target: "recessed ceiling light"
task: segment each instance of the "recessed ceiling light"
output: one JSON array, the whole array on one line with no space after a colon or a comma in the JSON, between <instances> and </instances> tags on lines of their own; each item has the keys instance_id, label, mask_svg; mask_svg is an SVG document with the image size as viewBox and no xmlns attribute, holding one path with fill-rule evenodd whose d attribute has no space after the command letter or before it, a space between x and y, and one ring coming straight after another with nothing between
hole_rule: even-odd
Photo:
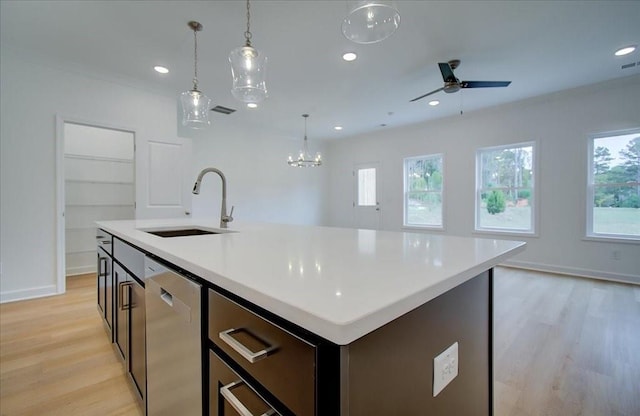
<instances>
[{"instance_id":1,"label":"recessed ceiling light","mask_svg":"<svg viewBox=\"0 0 640 416\"><path fill-rule=\"evenodd\" d=\"M615 56L622 56L627 55L635 51L637 47L636 45L630 45L619 49L615 52Z\"/></svg>"},{"instance_id":2,"label":"recessed ceiling light","mask_svg":"<svg viewBox=\"0 0 640 416\"><path fill-rule=\"evenodd\" d=\"M436 106L440 104L441 103L437 100L432 100L431 102L430 100L428 104L431 106Z\"/></svg>"},{"instance_id":3,"label":"recessed ceiling light","mask_svg":"<svg viewBox=\"0 0 640 416\"><path fill-rule=\"evenodd\" d=\"M256 103L247 103L247 107L250 108L257 108L258 106L258 104Z\"/></svg>"},{"instance_id":4,"label":"recessed ceiling light","mask_svg":"<svg viewBox=\"0 0 640 416\"><path fill-rule=\"evenodd\" d=\"M357 56L357 54L352 52L346 52L348 53L344 53L342 57L344 60L348 62L356 60Z\"/></svg>"},{"instance_id":5,"label":"recessed ceiling light","mask_svg":"<svg viewBox=\"0 0 640 416\"><path fill-rule=\"evenodd\" d=\"M343 127L341 126L336 126L335 125L334 130L339 131L343 130Z\"/></svg>"},{"instance_id":6,"label":"recessed ceiling light","mask_svg":"<svg viewBox=\"0 0 640 416\"><path fill-rule=\"evenodd\" d=\"M159 73L163 74L167 74L169 72L168 68L161 66L154 66L154 70Z\"/></svg>"}]
</instances>

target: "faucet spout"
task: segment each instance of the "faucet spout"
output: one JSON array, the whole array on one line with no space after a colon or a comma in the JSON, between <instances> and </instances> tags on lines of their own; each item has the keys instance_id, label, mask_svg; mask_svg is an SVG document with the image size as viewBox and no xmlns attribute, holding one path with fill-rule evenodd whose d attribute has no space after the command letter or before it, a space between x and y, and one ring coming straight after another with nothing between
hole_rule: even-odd
<instances>
[{"instance_id":1,"label":"faucet spout","mask_svg":"<svg viewBox=\"0 0 640 416\"><path fill-rule=\"evenodd\" d=\"M205 174L211 172L215 173L219 175L222 181L222 196L221 213L220 228L227 228L227 223L233 221L232 212L233 214L233 206L230 215L227 214L226 197L226 178L224 174L220 170L216 168L210 167L202 170L199 174L194 185L192 192L193 194L198 195L200 192L200 188L202 180Z\"/></svg>"}]
</instances>

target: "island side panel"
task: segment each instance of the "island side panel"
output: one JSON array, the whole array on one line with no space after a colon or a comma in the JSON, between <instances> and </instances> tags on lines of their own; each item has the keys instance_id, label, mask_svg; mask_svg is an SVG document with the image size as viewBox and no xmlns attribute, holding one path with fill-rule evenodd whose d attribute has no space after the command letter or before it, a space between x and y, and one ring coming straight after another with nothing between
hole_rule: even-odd
<instances>
[{"instance_id":1,"label":"island side panel","mask_svg":"<svg viewBox=\"0 0 640 416\"><path fill-rule=\"evenodd\" d=\"M350 344L347 349L347 385L343 392L349 395L343 408L348 408L348 415L380 414L391 415L451 415L484 416L492 414L492 270L489 270ZM433 359L457 341L459 345L459 375L437 395L433 398Z\"/></svg>"}]
</instances>

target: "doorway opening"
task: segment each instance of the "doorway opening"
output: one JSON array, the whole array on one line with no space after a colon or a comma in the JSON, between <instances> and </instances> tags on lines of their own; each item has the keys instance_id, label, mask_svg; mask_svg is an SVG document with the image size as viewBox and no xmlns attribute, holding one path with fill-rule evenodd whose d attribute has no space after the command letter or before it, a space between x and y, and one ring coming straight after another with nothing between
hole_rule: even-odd
<instances>
[{"instance_id":1,"label":"doorway opening","mask_svg":"<svg viewBox=\"0 0 640 416\"><path fill-rule=\"evenodd\" d=\"M96 221L103 220L135 219L135 132L128 129L116 128L64 119L58 119L57 157L58 213L58 293L64 293L66 285L66 277L96 272L95 250Z\"/></svg>"}]
</instances>

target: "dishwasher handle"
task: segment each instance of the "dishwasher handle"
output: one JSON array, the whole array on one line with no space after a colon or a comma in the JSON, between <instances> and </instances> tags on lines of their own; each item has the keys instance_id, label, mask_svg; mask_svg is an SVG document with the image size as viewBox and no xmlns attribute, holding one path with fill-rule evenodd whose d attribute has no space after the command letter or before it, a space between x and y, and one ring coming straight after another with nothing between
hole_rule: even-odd
<instances>
[{"instance_id":1,"label":"dishwasher handle","mask_svg":"<svg viewBox=\"0 0 640 416\"><path fill-rule=\"evenodd\" d=\"M158 298L158 299L175 313L181 316L185 322L190 323L192 319L191 314L192 310L191 306L183 301L174 294L173 294L164 288L153 279L146 280L146 290L150 296Z\"/></svg>"},{"instance_id":2,"label":"dishwasher handle","mask_svg":"<svg viewBox=\"0 0 640 416\"><path fill-rule=\"evenodd\" d=\"M171 293L162 288L161 287L161 292L160 297L166 304L172 307L173 307L173 297Z\"/></svg>"}]
</instances>

